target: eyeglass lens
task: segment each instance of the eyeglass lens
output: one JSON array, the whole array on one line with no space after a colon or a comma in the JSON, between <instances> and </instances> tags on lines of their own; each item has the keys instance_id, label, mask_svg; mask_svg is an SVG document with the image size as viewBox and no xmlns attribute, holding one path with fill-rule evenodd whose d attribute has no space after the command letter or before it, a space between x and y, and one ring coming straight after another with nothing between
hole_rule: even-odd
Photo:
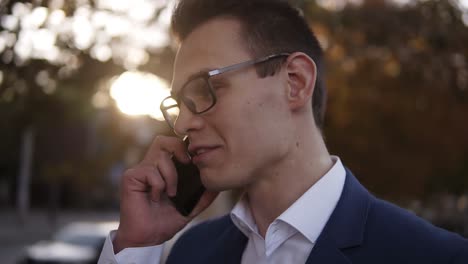
<instances>
[{"instance_id":1,"label":"eyeglass lens","mask_svg":"<svg viewBox=\"0 0 468 264\"><path fill-rule=\"evenodd\" d=\"M194 113L199 113L204 111L211 107L214 101L213 96L210 91L210 86L207 80L203 77L199 77L188 82L183 88L179 96L180 99L187 108ZM164 114L165 118L171 125L173 127L178 117L180 112L179 105L176 100L172 98L168 98L163 102Z\"/></svg>"},{"instance_id":2,"label":"eyeglass lens","mask_svg":"<svg viewBox=\"0 0 468 264\"><path fill-rule=\"evenodd\" d=\"M181 99L192 112L197 113L202 112L207 109L211 106L213 102L213 98L210 92L208 81L204 78L200 77L192 80L184 87L181 95Z\"/></svg>"}]
</instances>

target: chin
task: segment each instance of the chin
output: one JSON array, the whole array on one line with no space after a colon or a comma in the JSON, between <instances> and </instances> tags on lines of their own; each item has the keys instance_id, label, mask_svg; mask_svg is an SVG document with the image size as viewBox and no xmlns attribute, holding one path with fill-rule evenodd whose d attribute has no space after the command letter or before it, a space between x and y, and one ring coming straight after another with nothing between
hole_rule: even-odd
<instances>
[{"instance_id":1,"label":"chin","mask_svg":"<svg viewBox=\"0 0 468 264\"><path fill-rule=\"evenodd\" d=\"M242 187L242 186L235 175L229 175L228 177L229 173L215 172L211 170L201 170L201 180L206 189L219 192L228 190L235 189Z\"/></svg>"}]
</instances>

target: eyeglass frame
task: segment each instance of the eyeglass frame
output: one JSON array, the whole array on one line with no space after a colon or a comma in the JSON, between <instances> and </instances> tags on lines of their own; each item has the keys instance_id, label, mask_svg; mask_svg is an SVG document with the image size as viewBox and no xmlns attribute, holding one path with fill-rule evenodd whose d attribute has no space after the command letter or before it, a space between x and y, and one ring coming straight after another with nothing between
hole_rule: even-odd
<instances>
[{"instance_id":1,"label":"eyeglass frame","mask_svg":"<svg viewBox=\"0 0 468 264\"><path fill-rule=\"evenodd\" d=\"M160 109L167 124L174 130L174 125L170 122L171 119L167 111L165 111L171 108L179 107L180 103L179 97L187 86L191 81L198 78L202 78L208 85L209 93L213 100L210 106L205 109L201 111L197 111L189 106L182 100L183 104L194 114L200 114L204 113L208 111L216 105L217 99L214 89L209 79L214 76L216 76L227 72L241 69L245 67L251 66L269 61L277 58L291 55L291 53L284 52L270 55L264 57L253 59L216 69L205 72L200 73L193 76L188 79L177 94L171 93L171 95L167 97L162 100L160 105ZM173 104L165 107L164 102L169 99L174 100L178 104Z\"/></svg>"}]
</instances>

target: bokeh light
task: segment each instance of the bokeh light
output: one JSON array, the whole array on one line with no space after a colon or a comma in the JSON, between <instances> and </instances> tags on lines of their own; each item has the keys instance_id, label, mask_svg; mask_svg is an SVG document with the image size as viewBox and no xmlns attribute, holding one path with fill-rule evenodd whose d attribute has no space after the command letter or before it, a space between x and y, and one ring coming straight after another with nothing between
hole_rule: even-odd
<instances>
[{"instance_id":1,"label":"bokeh light","mask_svg":"<svg viewBox=\"0 0 468 264\"><path fill-rule=\"evenodd\" d=\"M119 76L112 84L110 91L111 97L115 100L120 111L128 115L137 116L147 115L158 120L164 120L163 116L159 108L160 102L166 97L170 95L169 87L166 81L152 74L133 71L127 71Z\"/></svg>"}]
</instances>

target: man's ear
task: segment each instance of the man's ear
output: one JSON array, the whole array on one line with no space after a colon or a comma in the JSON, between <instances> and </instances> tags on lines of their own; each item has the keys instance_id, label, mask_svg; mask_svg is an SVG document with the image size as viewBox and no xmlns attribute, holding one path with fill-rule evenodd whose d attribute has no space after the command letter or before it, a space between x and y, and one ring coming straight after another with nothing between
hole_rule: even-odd
<instances>
[{"instance_id":1,"label":"man's ear","mask_svg":"<svg viewBox=\"0 0 468 264\"><path fill-rule=\"evenodd\" d=\"M288 86L288 100L291 110L298 110L302 108L308 104L310 105L311 100L315 86L317 74L317 70L315 62L307 55L301 52L297 52L290 55L287 60L286 65L286 70Z\"/></svg>"}]
</instances>

